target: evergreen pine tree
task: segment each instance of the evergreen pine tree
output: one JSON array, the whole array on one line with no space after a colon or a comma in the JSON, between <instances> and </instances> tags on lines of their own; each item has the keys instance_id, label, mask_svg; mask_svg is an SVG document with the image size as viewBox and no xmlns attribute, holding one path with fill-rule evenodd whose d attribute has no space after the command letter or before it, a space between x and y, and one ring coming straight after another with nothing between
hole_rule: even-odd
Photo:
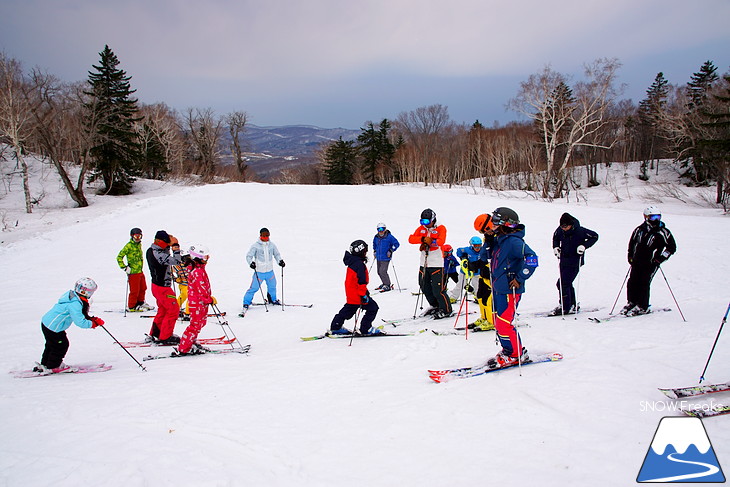
<instances>
[{"instance_id":1,"label":"evergreen pine tree","mask_svg":"<svg viewBox=\"0 0 730 487\"><path fill-rule=\"evenodd\" d=\"M646 91L647 97L639 103L638 113L641 137L640 145L642 148L642 154L643 162L641 166L642 174L640 178L644 180L648 180L648 163L659 157L661 147L660 132L660 123L661 115L666 106L668 94L668 82L664 77L663 72L659 72L651 86Z\"/></svg>"},{"instance_id":2,"label":"evergreen pine tree","mask_svg":"<svg viewBox=\"0 0 730 487\"><path fill-rule=\"evenodd\" d=\"M354 145L354 141L344 141L341 136L338 140L328 146L325 150L324 162L325 164L324 172L327 178L329 184L352 184L353 180L353 167L358 156L358 152Z\"/></svg>"},{"instance_id":3,"label":"evergreen pine tree","mask_svg":"<svg viewBox=\"0 0 730 487\"><path fill-rule=\"evenodd\" d=\"M91 89L86 94L91 97L89 102L84 105L87 111L87 127L94 141L90 153L94 161L90 181L101 178L104 184L103 193L117 195L130 193L132 185L138 172L138 165L140 161L140 145L133 125L141 118L134 118L138 111L136 99L130 97L135 90L131 90L129 81L131 78L122 70L118 68L119 60L109 47L105 46L104 50L100 53L100 65L93 65L95 72L89 71L88 83Z\"/></svg>"},{"instance_id":4,"label":"evergreen pine tree","mask_svg":"<svg viewBox=\"0 0 730 487\"><path fill-rule=\"evenodd\" d=\"M386 118L380 122L377 131L373 123L369 123L357 139L360 144L358 148L362 159L362 172L365 179L371 184L383 182L381 177L378 176L378 168L389 169L393 167L393 158L399 145L390 142L389 135L391 124Z\"/></svg>"},{"instance_id":5,"label":"evergreen pine tree","mask_svg":"<svg viewBox=\"0 0 730 487\"><path fill-rule=\"evenodd\" d=\"M703 151L709 164L711 164L713 175L716 179L717 187L716 202L723 205L726 210L730 204L730 73L723 76L724 85L722 93L713 96L716 105L704 111L707 121L704 125L708 129L707 136L698 142L699 149Z\"/></svg>"},{"instance_id":6,"label":"evergreen pine tree","mask_svg":"<svg viewBox=\"0 0 730 487\"><path fill-rule=\"evenodd\" d=\"M701 184L707 184L711 176L713 163L708 159L698 141L704 137L704 125L707 120L705 107L709 100L710 93L714 83L718 80L717 69L712 62L708 60L701 67L699 72L693 74L685 89L688 96L687 111L684 115L687 131L686 135L678 145L678 150L685 155L682 166L687 167L691 165L690 175L694 177L695 182Z\"/></svg>"}]
</instances>

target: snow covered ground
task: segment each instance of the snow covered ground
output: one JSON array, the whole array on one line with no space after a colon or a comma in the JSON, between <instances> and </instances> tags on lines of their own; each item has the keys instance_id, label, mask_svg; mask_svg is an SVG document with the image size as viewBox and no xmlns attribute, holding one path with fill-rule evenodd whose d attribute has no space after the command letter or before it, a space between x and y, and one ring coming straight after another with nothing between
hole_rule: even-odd
<instances>
[{"instance_id":1,"label":"snow covered ground","mask_svg":"<svg viewBox=\"0 0 730 487\"><path fill-rule=\"evenodd\" d=\"M696 384L728 303L730 220L710 204L712 189L690 189L660 182L674 180L676 174L666 166L648 183L636 179L636 165L614 165L599 176L608 183L550 203L521 192L488 192L470 187L437 188L412 185L374 186L294 186L233 183L192 188L141 180L131 197L93 197L89 208L73 209L49 171L34 164L33 192L42 185L47 195L31 216L23 213L19 179L6 183L0 205L4 230L0 235L0 271L3 278L0 371L31 368L43 349L39 319L79 277L90 276L100 284L91 311L106 320L108 330L119 340L142 339L151 320L105 310L122 310L125 294L125 276L114 260L134 225L143 228L145 249L158 229L166 229L184 244L201 243L212 249L208 270L215 295L239 339L252 345L250 356L218 355L146 362L146 373L102 330L70 329L69 364L105 362L114 366L110 372L21 379L0 373L0 486L144 486L151 485L272 486L633 485L659 421L676 403L665 399L655 388ZM480 363L499 350L492 333L451 336L420 335L385 339L300 341L300 337L323 332L344 301L342 254L353 239L372 240L377 222L384 221L401 243L390 272L407 291L376 295L381 318L400 318L414 313L419 250L406 242L425 207L434 208L454 247L467 245L474 217L499 206L515 208L527 228L526 242L540 255L540 267L529 281L520 309L529 327L520 329L525 346L533 353L560 351L566 356L562 362L537 365L443 384L431 383L425 370ZM642 209L649 204L659 205L678 243L679 252L662 267L688 321L683 323L661 274L652 283L652 305L675 311L596 324L588 316L607 316L627 272L626 245L631 232L642 220ZM579 298L583 307L601 310L564 319L527 316L557 306L557 262L551 251L551 236L565 210L601 235L580 275ZM244 320L236 317L252 275L243 258L262 226L268 227L285 260L283 300L290 303L314 303L313 308L252 308ZM730 416L703 421L721 465L730 466ZM730 330L724 330L706 377L706 383L729 381ZM223 334L213 318L200 337ZM129 349L138 358L167 349ZM450 329L454 319L428 323L436 329ZM719 394L707 400L730 403L730 395ZM371 289L381 283L374 274Z\"/></svg>"}]
</instances>

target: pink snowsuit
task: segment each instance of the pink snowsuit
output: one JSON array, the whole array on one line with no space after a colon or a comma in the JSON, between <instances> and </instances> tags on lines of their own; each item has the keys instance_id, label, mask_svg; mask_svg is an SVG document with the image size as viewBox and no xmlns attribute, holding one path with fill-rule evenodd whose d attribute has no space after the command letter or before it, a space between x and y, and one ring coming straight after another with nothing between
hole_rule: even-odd
<instances>
[{"instance_id":1,"label":"pink snowsuit","mask_svg":"<svg viewBox=\"0 0 730 487\"><path fill-rule=\"evenodd\" d=\"M201 330L207 323L207 313L208 307L213 301L211 294L211 289L208 276L205 268L206 264L195 263L194 265L188 268L189 272L188 279L188 300L190 312L190 323L182 335L178 348L179 353L188 353L197 339L198 335Z\"/></svg>"}]
</instances>

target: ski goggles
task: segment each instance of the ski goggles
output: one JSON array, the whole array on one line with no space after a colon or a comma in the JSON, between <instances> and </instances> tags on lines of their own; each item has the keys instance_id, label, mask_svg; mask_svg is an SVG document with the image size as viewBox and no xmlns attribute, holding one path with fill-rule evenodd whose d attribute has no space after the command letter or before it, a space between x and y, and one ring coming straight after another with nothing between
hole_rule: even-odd
<instances>
[{"instance_id":1,"label":"ski goggles","mask_svg":"<svg viewBox=\"0 0 730 487\"><path fill-rule=\"evenodd\" d=\"M430 224L432 219L424 218L420 220L420 224L425 226Z\"/></svg>"},{"instance_id":2,"label":"ski goggles","mask_svg":"<svg viewBox=\"0 0 730 487\"><path fill-rule=\"evenodd\" d=\"M386 228L384 227L377 227L377 231L380 232L384 232Z\"/></svg>"},{"instance_id":3,"label":"ski goggles","mask_svg":"<svg viewBox=\"0 0 730 487\"><path fill-rule=\"evenodd\" d=\"M516 228L517 224L508 221L504 219L499 215L493 215L492 220L493 224L496 226L505 226L511 228Z\"/></svg>"},{"instance_id":4,"label":"ski goggles","mask_svg":"<svg viewBox=\"0 0 730 487\"><path fill-rule=\"evenodd\" d=\"M661 215L659 214L655 214L651 215L648 215L647 218L650 221L660 221L661 219Z\"/></svg>"}]
</instances>

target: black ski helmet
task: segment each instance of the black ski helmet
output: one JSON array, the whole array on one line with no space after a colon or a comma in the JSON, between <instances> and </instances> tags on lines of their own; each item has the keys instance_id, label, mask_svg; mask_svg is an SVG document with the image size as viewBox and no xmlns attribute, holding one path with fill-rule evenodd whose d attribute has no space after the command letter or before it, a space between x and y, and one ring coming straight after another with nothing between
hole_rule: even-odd
<instances>
[{"instance_id":1,"label":"black ski helmet","mask_svg":"<svg viewBox=\"0 0 730 487\"><path fill-rule=\"evenodd\" d=\"M366 242L362 240L355 240L350 244L349 251L352 255L361 256L365 256L368 251L368 246Z\"/></svg>"},{"instance_id":2,"label":"black ski helmet","mask_svg":"<svg viewBox=\"0 0 730 487\"><path fill-rule=\"evenodd\" d=\"M420 217L422 221L425 220L429 220L430 223L435 223L436 219L436 214L432 209L428 208L424 210L423 210Z\"/></svg>"},{"instance_id":3,"label":"black ski helmet","mask_svg":"<svg viewBox=\"0 0 730 487\"><path fill-rule=\"evenodd\" d=\"M142 230L139 228L135 227L130 230L130 236L132 236L136 234L142 234Z\"/></svg>"},{"instance_id":4,"label":"black ski helmet","mask_svg":"<svg viewBox=\"0 0 730 487\"><path fill-rule=\"evenodd\" d=\"M504 225L513 228L520 223L519 218L516 212L510 208L504 207L500 207L493 211L492 220L495 225Z\"/></svg>"}]
</instances>

